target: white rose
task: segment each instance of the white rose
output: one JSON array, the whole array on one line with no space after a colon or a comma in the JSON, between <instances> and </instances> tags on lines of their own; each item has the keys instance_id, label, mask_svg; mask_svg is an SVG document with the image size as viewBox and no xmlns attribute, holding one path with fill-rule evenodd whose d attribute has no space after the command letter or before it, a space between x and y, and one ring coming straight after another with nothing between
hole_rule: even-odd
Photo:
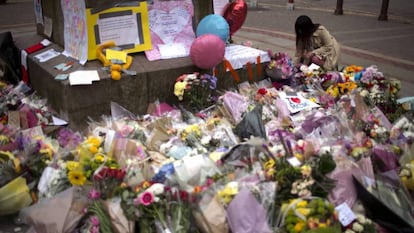
<instances>
[{"instance_id":1,"label":"white rose","mask_svg":"<svg viewBox=\"0 0 414 233\"><path fill-rule=\"evenodd\" d=\"M358 215L356 216L358 221L359 222L363 224L367 223L366 222L366 220L365 216L364 216L360 214L356 214Z\"/></svg>"},{"instance_id":2,"label":"white rose","mask_svg":"<svg viewBox=\"0 0 414 233\"><path fill-rule=\"evenodd\" d=\"M206 135L202 137L200 141L202 145L208 145L210 142L212 138L210 135Z\"/></svg>"},{"instance_id":3,"label":"white rose","mask_svg":"<svg viewBox=\"0 0 414 233\"><path fill-rule=\"evenodd\" d=\"M152 192L155 196L158 195L162 194L164 191L164 185L160 183L156 183L154 184L147 189L147 191Z\"/></svg>"},{"instance_id":4,"label":"white rose","mask_svg":"<svg viewBox=\"0 0 414 233\"><path fill-rule=\"evenodd\" d=\"M361 91L360 94L363 98L364 97L368 96L369 92L369 91L365 89Z\"/></svg>"},{"instance_id":5,"label":"white rose","mask_svg":"<svg viewBox=\"0 0 414 233\"><path fill-rule=\"evenodd\" d=\"M353 222L352 229L353 230L356 232L363 232L364 228L362 225L356 222L354 224Z\"/></svg>"}]
</instances>

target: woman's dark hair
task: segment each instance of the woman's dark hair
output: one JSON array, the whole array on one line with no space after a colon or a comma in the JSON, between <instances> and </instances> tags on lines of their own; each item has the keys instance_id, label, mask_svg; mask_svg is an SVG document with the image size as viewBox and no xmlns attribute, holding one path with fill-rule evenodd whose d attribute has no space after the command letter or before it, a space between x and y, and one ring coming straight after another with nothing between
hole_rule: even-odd
<instances>
[{"instance_id":1,"label":"woman's dark hair","mask_svg":"<svg viewBox=\"0 0 414 233\"><path fill-rule=\"evenodd\" d=\"M309 49L311 46L311 38L313 34L317 29L319 26L319 24L314 24L311 19L311 18L305 15L300 15L296 20L295 24L296 42L296 46L300 45L301 49Z\"/></svg>"}]
</instances>

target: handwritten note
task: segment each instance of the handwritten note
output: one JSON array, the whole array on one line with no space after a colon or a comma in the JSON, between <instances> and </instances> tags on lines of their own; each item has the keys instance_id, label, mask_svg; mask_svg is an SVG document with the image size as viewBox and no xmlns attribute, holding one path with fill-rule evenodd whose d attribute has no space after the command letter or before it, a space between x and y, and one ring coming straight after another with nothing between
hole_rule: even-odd
<instances>
[{"instance_id":1,"label":"handwritten note","mask_svg":"<svg viewBox=\"0 0 414 233\"><path fill-rule=\"evenodd\" d=\"M354 213L346 203L345 202L335 207L335 209L338 213L339 217L339 220L343 226L347 226L351 223L356 219L356 215Z\"/></svg>"}]
</instances>

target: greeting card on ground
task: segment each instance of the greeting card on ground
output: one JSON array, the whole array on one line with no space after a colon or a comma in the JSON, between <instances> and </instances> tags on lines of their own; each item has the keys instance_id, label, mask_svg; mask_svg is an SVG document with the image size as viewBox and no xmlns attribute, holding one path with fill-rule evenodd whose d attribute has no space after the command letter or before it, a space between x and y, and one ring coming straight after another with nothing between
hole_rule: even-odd
<instances>
[{"instance_id":1,"label":"greeting card on ground","mask_svg":"<svg viewBox=\"0 0 414 233\"><path fill-rule=\"evenodd\" d=\"M291 113L296 113L306 109L310 109L312 108L319 107L319 105L305 98L298 93L296 93L288 94L284 92L280 92L279 95L282 100L286 103L288 108Z\"/></svg>"},{"instance_id":2,"label":"greeting card on ground","mask_svg":"<svg viewBox=\"0 0 414 233\"><path fill-rule=\"evenodd\" d=\"M168 1L154 0L152 4L148 5L149 25L150 25L151 41L153 46L151 50L145 51L147 59L151 61L155 60L172 58L175 57L183 57L189 55L190 48L195 38L195 35L192 24L194 12L192 0Z\"/></svg>"}]
</instances>

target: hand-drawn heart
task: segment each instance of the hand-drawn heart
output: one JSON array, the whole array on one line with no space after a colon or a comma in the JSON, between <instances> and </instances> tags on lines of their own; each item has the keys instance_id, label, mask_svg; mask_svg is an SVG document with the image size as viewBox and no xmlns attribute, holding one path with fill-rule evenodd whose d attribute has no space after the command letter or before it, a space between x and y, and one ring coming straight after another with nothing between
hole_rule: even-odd
<instances>
[{"instance_id":1,"label":"hand-drawn heart","mask_svg":"<svg viewBox=\"0 0 414 233\"><path fill-rule=\"evenodd\" d=\"M179 37L181 32L187 25L190 19L191 15L183 8L179 7L176 7L168 11L167 10L155 9L149 11L150 27L151 31L155 33L165 44L173 43L176 38Z\"/></svg>"},{"instance_id":2,"label":"hand-drawn heart","mask_svg":"<svg viewBox=\"0 0 414 233\"><path fill-rule=\"evenodd\" d=\"M300 98L296 97L291 97L293 98L290 98L292 102L297 103L297 104L301 103L301 102Z\"/></svg>"}]
</instances>

